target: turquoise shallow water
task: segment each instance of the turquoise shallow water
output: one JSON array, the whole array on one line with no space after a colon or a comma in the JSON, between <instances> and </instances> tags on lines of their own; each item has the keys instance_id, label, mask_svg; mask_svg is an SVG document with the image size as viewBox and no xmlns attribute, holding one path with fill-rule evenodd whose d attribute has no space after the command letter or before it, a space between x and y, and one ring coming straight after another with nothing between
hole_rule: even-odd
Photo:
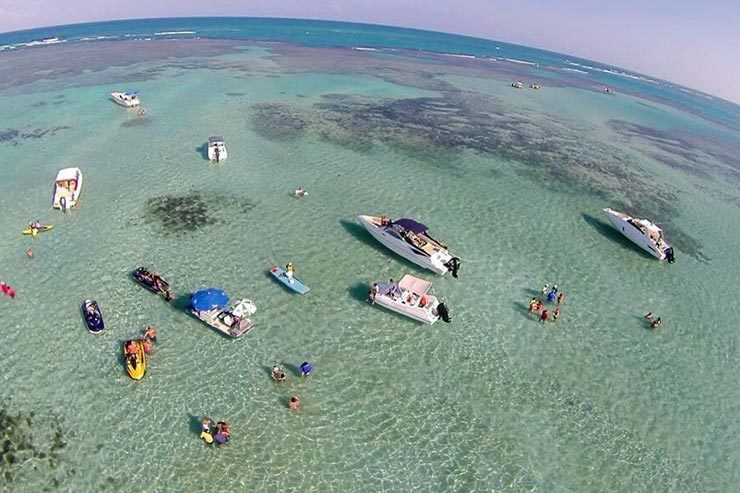
<instances>
[{"instance_id":1,"label":"turquoise shallow water","mask_svg":"<svg viewBox=\"0 0 740 493\"><path fill-rule=\"evenodd\" d=\"M195 42L190 57L162 57L60 75L0 91L3 121L0 148L0 261L3 278L17 288L17 300L0 299L5 438L12 440L14 463L3 454L4 487L14 491L115 491L132 484L146 491L410 491L730 491L738 482L738 338L731 316L736 310L738 227L738 174L730 157L739 145L728 129L650 99L607 96L565 84L520 92L509 88L507 74L462 61L452 66L407 52L396 58L340 49L271 45L235 50L226 41L206 57ZM129 272L142 263L162 272L179 295L214 284L257 303L256 330L241 341L226 340L182 311L180 299L171 306L131 281ZM436 277L383 250L355 221L356 213L383 213L421 219L464 260L459 279ZM408 272L433 281L435 293L450 305L453 323L423 326L364 303L368 283ZM607 227L600 208L616 204L651 213L674 237L679 259L673 266L653 261ZM143 382L129 381L118 357L121 342L150 324L159 327L160 339ZM79 208L66 214L48 209L55 170L79 165L86 177ZM566 295L561 320L543 326L527 315L526 304L545 282L557 282ZM198 439L195 420L203 415L230 420L234 437L226 447L209 448ZM294 296L268 277L267 268L291 260L312 291ZM86 333L79 312L79 302L90 296L100 301L108 328L97 337ZM316 365L314 376L278 385L269 380L269 367L278 362L291 369L307 358ZM122 85L140 88L147 118L107 101L107 94ZM212 133L225 136L230 158L222 167L205 162L201 146ZM18 234L27 221L38 217L56 228L34 240ZM640 317L649 310L663 317L665 328L649 332ZM284 402L294 392L303 398L301 412L289 413ZM92 49L113 53L130 45L100 43ZM289 196L300 185L311 191L302 201Z\"/></svg>"}]
</instances>

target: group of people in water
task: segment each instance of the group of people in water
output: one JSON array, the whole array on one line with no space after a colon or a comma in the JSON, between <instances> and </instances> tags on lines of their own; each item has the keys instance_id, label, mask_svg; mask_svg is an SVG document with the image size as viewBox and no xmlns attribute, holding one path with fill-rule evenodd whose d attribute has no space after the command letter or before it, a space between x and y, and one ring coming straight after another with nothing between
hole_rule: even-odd
<instances>
[{"instance_id":1,"label":"group of people in water","mask_svg":"<svg viewBox=\"0 0 740 493\"><path fill-rule=\"evenodd\" d=\"M654 330L660 329L662 326L662 321L660 317L654 318L653 319L653 314L652 312L648 312L644 317L646 321L650 324L650 328Z\"/></svg>"},{"instance_id":2,"label":"group of people in water","mask_svg":"<svg viewBox=\"0 0 740 493\"><path fill-rule=\"evenodd\" d=\"M230 427L228 423L222 420L214 423L214 421L207 417L201 419L201 437L206 443L211 444L215 442L218 445L222 445L229 441L230 437Z\"/></svg>"},{"instance_id":3,"label":"group of people in water","mask_svg":"<svg viewBox=\"0 0 740 493\"><path fill-rule=\"evenodd\" d=\"M287 381L287 374L282 366L274 365L271 370L271 378L277 382L281 383ZM313 370L313 365L309 362L305 361L299 366L300 377L304 378L311 374ZM299 396L293 394L287 402L288 408L295 411L299 410L301 402Z\"/></svg>"},{"instance_id":4,"label":"group of people in water","mask_svg":"<svg viewBox=\"0 0 740 493\"><path fill-rule=\"evenodd\" d=\"M559 317L561 312L560 306L557 306L551 312L544 308L544 303L535 297L533 297L529 303L529 313L539 315L539 320L543 323L550 319L555 322ZM564 301L564 293L558 289L558 285L554 283L551 289L546 283L542 289L542 294L545 295L546 302L551 303L556 303L559 305Z\"/></svg>"}]
</instances>

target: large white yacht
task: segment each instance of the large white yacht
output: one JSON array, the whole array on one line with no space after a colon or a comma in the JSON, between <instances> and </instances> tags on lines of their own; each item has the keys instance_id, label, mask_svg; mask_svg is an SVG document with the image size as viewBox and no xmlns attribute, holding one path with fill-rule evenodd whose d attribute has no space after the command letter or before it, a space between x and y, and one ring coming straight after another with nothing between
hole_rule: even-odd
<instances>
[{"instance_id":1,"label":"large white yacht","mask_svg":"<svg viewBox=\"0 0 740 493\"><path fill-rule=\"evenodd\" d=\"M644 250L660 260L666 260L671 263L675 260L673 248L667 242L664 237L662 229L647 219L638 219L621 212L615 211L609 208L603 209L613 226L625 236Z\"/></svg>"},{"instance_id":2,"label":"large white yacht","mask_svg":"<svg viewBox=\"0 0 740 493\"><path fill-rule=\"evenodd\" d=\"M446 246L429 235L427 231L427 226L411 219L404 218L392 221L385 216L358 215L358 220L373 236L385 246L399 255L416 264L441 275L451 272L455 278L460 266L460 259L451 255Z\"/></svg>"},{"instance_id":3,"label":"large white yacht","mask_svg":"<svg viewBox=\"0 0 740 493\"><path fill-rule=\"evenodd\" d=\"M426 324L432 324L441 318L447 323L451 322L446 306L434 296L427 293L431 287L431 282L423 280L407 274L403 277L399 283L391 282L386 283L378 282L373 285L370 292L370 297L374 304L378 304L386 308Z\"/></svg>"},{"instance_id":4,"label":"large white yacht","mask_svg":"<svg viewBox=\"0 0 740 493\"><path fill-rule=\"evenodd\" d=\"M73 167L62 169L58 172L55 179L53 200L52 204L52 208L60 209L64 211L76 205L81 191L82 181L82 174L79 168Z\"/></svg>"},{"instance_id":5,"label":"large white yacht","mask_svg":"<svg viewBox=\"0 0 740 493\"><path fill-rule=\"evenodd\" d=\"M111 93L111 98L118 104L125 107L134 107L140 105L140 101L138 95L138 91L116 92Z\"/></svg>"},{"instance_id":6,"label":"large white yacht","mask_svg":"<svg viewBox=\"0 0 740 493\"><path fill-rule=\"evenodd\" d=\"M227 153L223 137L219 136L212 136L208 138L208 150L207 152L209 161L221 162L227 160Z\"/></svg>"}]
</instances>

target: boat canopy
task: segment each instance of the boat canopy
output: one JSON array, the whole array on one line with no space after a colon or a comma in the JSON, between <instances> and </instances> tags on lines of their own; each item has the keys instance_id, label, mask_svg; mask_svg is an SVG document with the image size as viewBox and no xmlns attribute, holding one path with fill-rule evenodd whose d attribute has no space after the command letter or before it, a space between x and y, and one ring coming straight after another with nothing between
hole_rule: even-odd
<instances>
[{"instance_id":1,"label":"boat canopy","mask_svg":"<svg viewBox=\"0 0 740 493\"><path fill-rule=\"evenodd\" d=\"M208 138L209 145L210 144L222 143L224 140L222 136L212 136Z\"/></svg>"},{"instance_id":2,"label":"boat canopy","mask_svg":"<svg viewBox=\"0 0 740 493\"><path fill-rule=\"evenodd\" d=\"M199 311L208 311L217 308L224 308L229 302L229 297L223 290L216 288L208 288L206 289L197 291L191 294L189 305L193 309Z\"/></svg>"},{"instance_id":3,"label":"boat canopy","mask_svg":"<svg viewBox=\"0 0 740 493\"><path fill-rule=\"evenodd\" d=\"M402 227L403 229L411 231L417 234L423 234L428 230L427 226L414 220L406 218L403 218L393 221L393 223Z\"/></svg>"},{"instance_id":4,"label":"boat canopy","mask_svg":"<svg viewBox=\"0 0 740 493\"><path fill-rule=\"evenodd\" d=\"M432 283L415 277L407 274L403 277L399 283L399 288L409 291L420 296L421 296L427 293L431 287Z\"/></svg>"}]
</instances>

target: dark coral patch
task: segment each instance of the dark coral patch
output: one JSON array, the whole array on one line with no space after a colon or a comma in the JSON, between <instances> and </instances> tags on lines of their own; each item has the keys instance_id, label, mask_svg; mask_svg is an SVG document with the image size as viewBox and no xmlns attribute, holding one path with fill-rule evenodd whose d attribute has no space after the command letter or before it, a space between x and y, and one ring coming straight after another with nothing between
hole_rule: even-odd
<instances>
[{"instance_id":1,"label":"dark coral patch","mask_svg":"<svg viewBox=\"0 0 740 493\"><path fill-rule=\"evenodd\" d=\"M4 130L0 130L0 143L7 143L14 146L18 145L23 140L39 139L49 135L53 135L60 131L72 128L68 126L56 126L45 129L37 128L25 131L11 128Z\"/></svg>"},{"instance_id":2,"label":"dark coral patch","mask_svg":"<svg viewBox=\"0 0 740 493\"><path fill-rule=\"evenodd\" d=\"M236 213L246 214L254 208L255 204L247 199L219 194L210 194L206 196L197 191L191 191L183 195L163 195L147 199L144 207L145 217L151 222L156 223L165 235L183 235L195 232L209 226L226 222L229 217Z\"/></svg>"}]
</instances>

